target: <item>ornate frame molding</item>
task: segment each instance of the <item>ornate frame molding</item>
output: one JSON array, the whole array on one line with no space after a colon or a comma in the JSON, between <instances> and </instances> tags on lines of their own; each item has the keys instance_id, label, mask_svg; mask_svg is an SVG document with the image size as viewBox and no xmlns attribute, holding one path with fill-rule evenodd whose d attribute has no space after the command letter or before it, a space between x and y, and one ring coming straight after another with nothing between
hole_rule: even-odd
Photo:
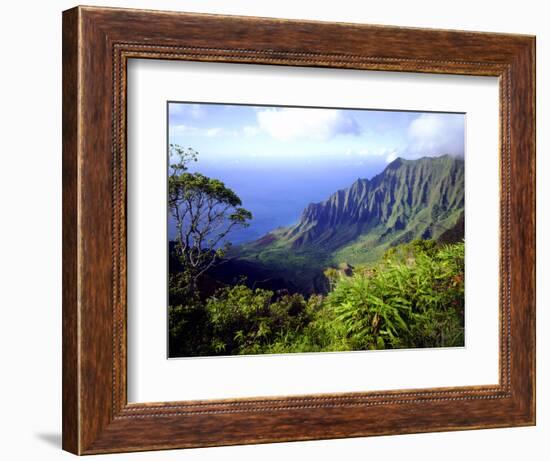
<instances>
[{"instance_id":1,"label":"ornate frame molding","mask_svg":"<svg viewBox=\"0 0 550 461\"><path fill-rule=\"evenodd\" d=\"M310 439L526 425L534 424L535 329L534 318L535 199L534 90L534 38L525 36L414 29L146 11L79 7L63 13L63 226L64 238L63 257L63 445L66 450L79 454ZM500 77L500 111L501 219L499 385L375 392L204 401L127 404L126 387L126 61L137 58L206 61L495 76Z\"/></svg>"}]
</instances>

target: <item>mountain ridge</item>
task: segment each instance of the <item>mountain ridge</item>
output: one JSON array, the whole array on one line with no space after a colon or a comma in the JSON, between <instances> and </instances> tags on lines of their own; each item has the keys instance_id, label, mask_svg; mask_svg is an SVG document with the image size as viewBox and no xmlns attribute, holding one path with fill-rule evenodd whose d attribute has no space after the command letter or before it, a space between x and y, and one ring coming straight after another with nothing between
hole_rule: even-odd
<instances>
[{"instance_id":1,"label":"mountain ridge","mask_svg":"<svg viewBox=\"0 0 550 461\"><path fill-rule=\"evenodd\" d=\"M438 157L424 157L413 160L398 158L388 164L384 170L370 179L359 178L348 187L335 192L323 201L310 204L304 208L297 223L289 227L276 229L257 240L236 248L232 251L233 255L294 273L305 271L309 273L308 264L313 265L317 273L322 266L344 263L361 264L373 262L389 247L416 239L435 239L458 225L451 235L460 235L460 218L464 213L464 158L443 155Z\"/></svg>"},{"instance_id":2,"label":"mountain ridge","mask_svg":"<svg viewBox=\"0 0 550 461\"><path fill-rule=\"evenodd\" d=\"M463 160L450 156L426 157L416 160L407 160L398 158L389 164L382 172L370 179L358 178L350 187L336 191L325 201L309 204L303 211L298 223L290 228L284 235L292 241L292 248L298 249L307 244L327 244L331 250L350 239L358 236L381 224L387 225L388 232L406 229L409 219L423 208L430 207L432 217L437 220L447 211L464 207L463 174ZM419 189L421 193L414 193L414 188ZM435 230L428 237L439 232ZM346 232L342 233L342 228L346 228ZM442 171L433 171L437 168Z\"/></svg>"}]
</instances>

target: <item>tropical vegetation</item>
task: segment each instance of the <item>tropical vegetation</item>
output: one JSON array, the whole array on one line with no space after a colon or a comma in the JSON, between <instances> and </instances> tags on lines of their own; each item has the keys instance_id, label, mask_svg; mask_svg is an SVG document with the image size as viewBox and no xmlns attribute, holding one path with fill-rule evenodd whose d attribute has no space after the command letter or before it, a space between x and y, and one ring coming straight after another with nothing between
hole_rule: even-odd
<instances>
[{"instance_id":1,"label":"tropical vegetation","mask_svg":"<svg viewBox=\"0 0 550 461\"><path fill-rule=\"evenodd\" d=\"M325 271L331 287L327 294L314 294L307 297L300 293L276 292L260 288L251 288L243 284L222 287L202 300L199 292L188 290L181 278L172 277L170 283L170 351L173 356L191 356L336 351L401 348L462 346L464 342L464 242L441 245L432 240L422 241L418 240L389 249L380 262L374 265L355 267L353 271L330 268Z\"/></svg>"},{"instance_id":2,"label":"tropical vegetation","mask_svg":"<svg viewBox=\"0 0 550 461\"><path fill-rule=\"evenodd\" d=\"M190 164L197 161L198 152L170 144L171 167L169 172L168 205L177 232L170 243L169 300L169 353L171 357L229 355L460 346L464 345L464 162L448 156L412 161L398 159L372 180L359 180L348 189L336 193L325 202L308 205L296 225L274 231L255 242L235 247L231 246L229 236L234 229L248 226L254 216L243 205L238 195L221 181L190 171Z\"/></svg>"}]
</instances>

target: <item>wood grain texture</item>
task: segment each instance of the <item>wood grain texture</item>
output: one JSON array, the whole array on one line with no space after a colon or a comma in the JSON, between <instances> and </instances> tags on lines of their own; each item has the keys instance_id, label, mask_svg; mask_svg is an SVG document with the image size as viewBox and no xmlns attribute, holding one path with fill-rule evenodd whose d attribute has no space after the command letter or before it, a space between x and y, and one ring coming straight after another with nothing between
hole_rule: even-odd
<instances>
[{"instance_id":1,"label":"wood grain texture","mask_svg":"<svg viewBox=\"0 0 550 461\"><path fill-rule=\"evenodd\" d=\"M80 454L344 437L528 425L535 423L535 178L534 37L524 36L271 19L80 7L63 13L63 449ZM491 75L500 77L501 245L499 385L475 387L206 401L127 404L126 391L126 62L133 58L185 60L478 75Z\"/></svg>"},{"instance_id":2,"label":"wood grain texture","mask_svg":"<svg viewBox=\"0 0 550 461\"><path fill-rule=\"evenodd\" d=\"M78 366L78 258L77 239L78 217L78 172L77 168L78 154L77 140L78 136L78 16L78 10L72 10L63 16L63 32L62 59L63 63L62 78L63 117L62 122L62 136L63 140L62 153L62 238L63 242L62 253L62 389L63 410L62 427L62 444L64 449L73 452L79 452L79 432L80 428L78 406L79 395Z\"/></svg>"}]
</instances>

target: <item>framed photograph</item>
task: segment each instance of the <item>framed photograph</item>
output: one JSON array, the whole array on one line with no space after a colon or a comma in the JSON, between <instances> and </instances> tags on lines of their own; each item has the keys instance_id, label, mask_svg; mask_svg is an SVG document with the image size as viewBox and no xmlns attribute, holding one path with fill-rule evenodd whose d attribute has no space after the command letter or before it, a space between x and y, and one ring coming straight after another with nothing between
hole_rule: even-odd
<instances>
[{"instance_id":1,"label":"framed photograph","mask_svg":"<svg viewBox=\"0 0 550 461\"><path fill-rule=\"evenodd\" d=\"M76 454L86 454L533 425L535 420L535 41L531 36L88 7L77 7L63 13L63 449Z\"/></svg>"}]
</instances>

